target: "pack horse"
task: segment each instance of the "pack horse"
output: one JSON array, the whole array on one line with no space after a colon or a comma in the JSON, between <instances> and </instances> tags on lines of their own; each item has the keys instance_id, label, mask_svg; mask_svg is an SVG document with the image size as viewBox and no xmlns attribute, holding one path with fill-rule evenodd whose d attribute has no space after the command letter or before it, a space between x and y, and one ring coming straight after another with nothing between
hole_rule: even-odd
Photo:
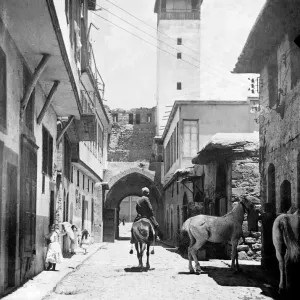
<instances>
[{"instance_id":1,"label":"pack horse","mask_svg":"<svg viewBox=\"0 0 300 300\"><path fill-rule=\"evenodd\" d=\"M206 242L221 243L231 241L232 246L231 263L231 267L239 271L237 247L239 239L242 237L242 225L245 213L247 214L248 228L249 231L257 231L258 218L259 218L257 211L256 211L252 202L244 198L243 200L239 201L232 211L223 216L219 217L206 215L199 215L192 217L185 221L182 227L182 233L187 232L189 237L188 257L189 261L189 267L190 273L196 273L200 274L202 272L197 256L197 252ZM192 257L195 263L195 271L192 265Z\"/></svg>"},{"instance_id":2,"label":"pack horse","mask_svg":"<svg viewBox=\"0 0 300 300\"><path fill-rule=\"evenodd\" d=\"M282 214L277 217L273 223L272 232L273 245L274 245L276 252L276 256L279 263L280 276L279 289L279 293L290 290L290 278L289 273L290 263L294 263L299 261L300 257L299 236L300 232L299 230L300 222L300 218L298 210L293 214Z\"/></svg>"}]
</instances>

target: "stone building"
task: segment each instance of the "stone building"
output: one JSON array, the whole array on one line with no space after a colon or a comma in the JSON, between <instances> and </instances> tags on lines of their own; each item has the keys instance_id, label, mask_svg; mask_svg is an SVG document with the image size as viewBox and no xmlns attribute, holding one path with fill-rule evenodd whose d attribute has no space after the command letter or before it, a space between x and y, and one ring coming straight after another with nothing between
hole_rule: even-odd
<instances>
[{"instance_id":1,"label":"stone building","mask_svg":"<svg viewBox=\"0 0 300 300\"><path fill-rule=\"evenodd\" d=\"M128 110L116 109L108 110L112 124L108 154L108 165L104 175L104 179L109 189L105 193L104 236L105 241L114 242L114 239L119 237L119 232L118 221L120 217L120 206L123 200L128 203L128 197L133 196L141 196L141 189L146 186L150 191L150 200L153 207L154 213L159 223L163 224L162 193L161 184L158 178L159 170L155 162L155 157L153 147L153 142L156 131L156 107L152 108L137 108Z\"/></svg>"},{"instance_id":2,"label":"stone building","mask_svg":"<svg viewBox=\"0 0 300 300\"><path fill-rule=\"evenodd\" d=\"M83 226L92 229L92 224L101 224L102 213L101 208L102 200L95 186L102 180L101 168L105 166L106 154L106 141L108 134L108 119L104 111L98 85L100 76L95 67L95 62L91 59L92 49L87 37L88 29L88 10L95 9L95 2L88 0L74 2L57 0L33 0L29 1L1 0L0 5L0 204L0 296L10 292L43 270L46 251L44 236L48 231L48 225L54 222L69 221L81 226L82 208L76 212L75 204L76 194L74 186L80 176L81 183L85 177L85 191L94 186L93 198L94 202L94 216L91 209L92 200L88 198L89 204L86 222ZM73 176L79 173L79 177Z\"/></svg>"},{"instance_id":3,"label":"stone building","mask_svg":"<svg viewBox=\"0 0 300 300\"><path fill-rule=\"evenodd\" d=\"M157 46L161 49L157 53L157 105L158 116L157 121L158 125L157 130L157 135L162 135L163 130L160 126L165 125L164 116L173 104L175 99L180 99L185 95L189 95L189 99L200 100L200 70L199 66L200 56L200 7L203 0L156 0L154 10L157 15L157 34L158 42ZM173 55L168 54L171 51Z\"/></svg>"},{"instance_id":4,"label":"stone building","mask_svg":"<svg viewBox=\"0 0 300 300\"><path fill-rule=\"evenodd\" d=\"M209 142L198 152L197 156L193 158L192 163L195 164L195 174L201 173L200 180L196 178L194 182L195 192L202 190L201 197L195 198L195 201L199 207L199 213L209 215L222 216L231 211L236 203L244 197L252 202L258 208L260 208L260 185L259 162L259 136L257 131L253 133L218 133L212 136ZM260 257L261 244L259 233L254 233L250 238L245 240L249 244L241 248L244 252L241 253L243 259L247 258L247 254L252 258L256 258ZM247 225L244 221L244 235L247 239L250 234L247 230Z\"/></svg>"},{"instance_id":5,"label":"stone building","mask_svg":"<svg viewBox=\"0 0 300 300\"><path fill-rule=\"evenodd\" d=\"M159 145L163 155L163 160L161 172L161 181L164 191L164 214L166 235L170 242L175 243L177 233L183 222L192 215L200 212L199 207L196 203L203 201L204 185L204 173L203 168L194 169L191 160L206 144L214 134L221 132L225 133L238 132L236 133L252 132L259 129L250 112L251 104L249 100L247 101L175 101L173 106L164 131L161 138L156 137L156 143ZM235 116L233 119L229 116Z\"/></svg>"},{"instance_id":6,"label":"stone building","mask_svg":"<svg viewBox=\"0 0 300 300\"><path fill-rule=\"evenodd\" d=\"M249 35L243 50L234 68L234 73L251 73L260 74L260 90L258 110L259 114L260 136L260 151L261 199L265 213L282 213L287 211L291 205L299 207L300 191L300 183L299 126L298 114L300 110L299 85L300 71L299 67L300 63L299 9L300 5L298 1L285 0L281 1L268 1L264 5ZM264 230L262 266L271 266L276 259L274 254L270 229L272 225L267 222Z\"/></svg>"}]
</instances>

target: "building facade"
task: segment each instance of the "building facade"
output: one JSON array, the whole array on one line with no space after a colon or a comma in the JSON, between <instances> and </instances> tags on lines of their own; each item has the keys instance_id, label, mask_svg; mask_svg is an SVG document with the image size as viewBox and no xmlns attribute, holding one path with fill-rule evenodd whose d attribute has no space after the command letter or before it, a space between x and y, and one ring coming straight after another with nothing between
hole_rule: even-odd
<instances>
[{"instance_id":1,"label":"building facade","mask_svg":"<svg viewBox=\"0 0 300 300\"><path fill-rule=\"evenodd\" d=\"M167 115L175 100L182 99L200 99L200 69L199 65L200 59L200 7L203 0L156 0L154 11L157 15L157 33L158 43L157 45L159 49L157 53L157 91L156 95L157 103L157 119L158 125L157 130L157 135L161 135L163 131L162 127L166 122L164 118Z\"/></svg>"},{"instance_id":2,"label":"building facade","mask_svg":"<svg viewBox=\"0 0 300 300\"><path fill-rule=\"evenodd\" d=\"M300 109L299 88L300 71L299 66L300 59L299 36L299 13L300 3L286 0L284 1L267 1L259 15L249 35L243 50L234 69L234 73L251 73L260 74L260 86L259 105L257 109L259 113L260 137L260 163L261 185L261 200L266 214L272 213L274 217L265 223L263 244L262 263L265 267L271 266L276 259L272 243L271 233L272 223L276 214L285 212L293 205L299 208L300 190L300 181L299 128L299 120L297 116Z\"/></svg>"},{"instance_id":3,"label":"building facade","mask_svg":"<svg viewBox=\"0 0 300 300\"><path fill-rule=\"evenodd\" d=\"M191 160L197 154L199 150L203 148L213 135L219 132L228 133L235 132L239 133L244 132L254 132L258 127L250 111L251 106L250 101L175 101L162 137L155 141L162 146L163 160L161 174L161 179L164 190L164 202L165 226L168 233L168 239L175 243L178 230L186 219L192 215L200 212L200 206L194 203L203 201L205 171L203 167L194 168Z\"/></svg>"},{"instance_id":4,"label":"building facade","mask_svg":"<svg viewBox=\"0 0 300 300\"><path fill-rule=\"evenodd\" d=\"M57 0L35 1L4 1L0 2L0 167L0 220L0 245L1 249L0 266L0 296L8 293L43 270L46 250L44 237L50 224L57 222L68 221L80 226L82 221L82 207L76 212L76 194L74 185L79 181L75 175L79 172L81 188L85 190L77 193L89 193L89 208L83 207L86 212L85 223L81 226L93 230L93 226L101 225L101 199L96 187L102 179L102 169L105 165L109 121L104 111L98 84L100 74L90 71L96 65L91 59L92 49L87 37L88 31L88 9L95 9L95 1L63 1ZM88 98L91 110L87 111L85 98ZM94 214L91 209L92 203L94 198ZM90 150L96 145L97 150Z\"/></svg>"}]
</instances>

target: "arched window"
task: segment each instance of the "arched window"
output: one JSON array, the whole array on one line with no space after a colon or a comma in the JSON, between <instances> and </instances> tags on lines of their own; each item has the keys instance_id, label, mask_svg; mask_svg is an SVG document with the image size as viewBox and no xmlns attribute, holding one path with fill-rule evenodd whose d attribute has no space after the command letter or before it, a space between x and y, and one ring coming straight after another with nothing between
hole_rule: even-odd
<instances>
[{"instance_id":1,"label":"arched window","mask_svg":"<svg viewBox=\"0 0 300 300\"><path fill-rule=\"evenodd\" d=\"M289 209L291 206L291 185L289 181L288 180L284 180L281 185L280 188L280 212L282 213L286 213Z\"/></svg>"},{"instance_id":2,"label":"arched window","mask_svg":"<svg viewBox=\"0 0 300 300\"><path fill-rule=\"evenodd\" d=\"M273 164L270 164L268 170L268 203L271 203L272 205L272 211L275 212L276 212L276 193L275 176L275 168Z\"/></svg>"}]
</instances>

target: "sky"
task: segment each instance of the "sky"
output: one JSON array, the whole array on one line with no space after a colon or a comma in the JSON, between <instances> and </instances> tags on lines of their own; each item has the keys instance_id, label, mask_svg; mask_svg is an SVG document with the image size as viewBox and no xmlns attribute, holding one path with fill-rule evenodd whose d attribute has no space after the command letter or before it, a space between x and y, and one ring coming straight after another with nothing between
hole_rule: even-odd
<instances>
[{"instance_id":1,"label":"sky","mask_svg":"<svg viewBox=\"0 0 300 300\"><path fill-rule=\"evenodd\" d=\"M122 108L126 109L142 107L152 107L156 105L155 95L156 91L156 60L157 54L156 39L149 35L156 36L157 15L153 12L155 0L97 0L98 8L105 8L90 14L90 19L98 29L92 28L91 35L98 68L106 84L105 99L105 104L112 108ZM200 82L200 98L204 100L245 100L249 94L248 89L249 84L248 79L249 75L236 75L231 73L246 41L248 35L263 5L266 0L203 0L201 21ZM121 10L118 6L148 24L143 23ZM146 32L142 32L117 17L119 17ZM133 34L120 29L117 25ZM132 35L138 35L140 39ZM115 25L108 23L112 21ZM147 43L141 39L145 39Z\"/></svg>"}]
</instances>

